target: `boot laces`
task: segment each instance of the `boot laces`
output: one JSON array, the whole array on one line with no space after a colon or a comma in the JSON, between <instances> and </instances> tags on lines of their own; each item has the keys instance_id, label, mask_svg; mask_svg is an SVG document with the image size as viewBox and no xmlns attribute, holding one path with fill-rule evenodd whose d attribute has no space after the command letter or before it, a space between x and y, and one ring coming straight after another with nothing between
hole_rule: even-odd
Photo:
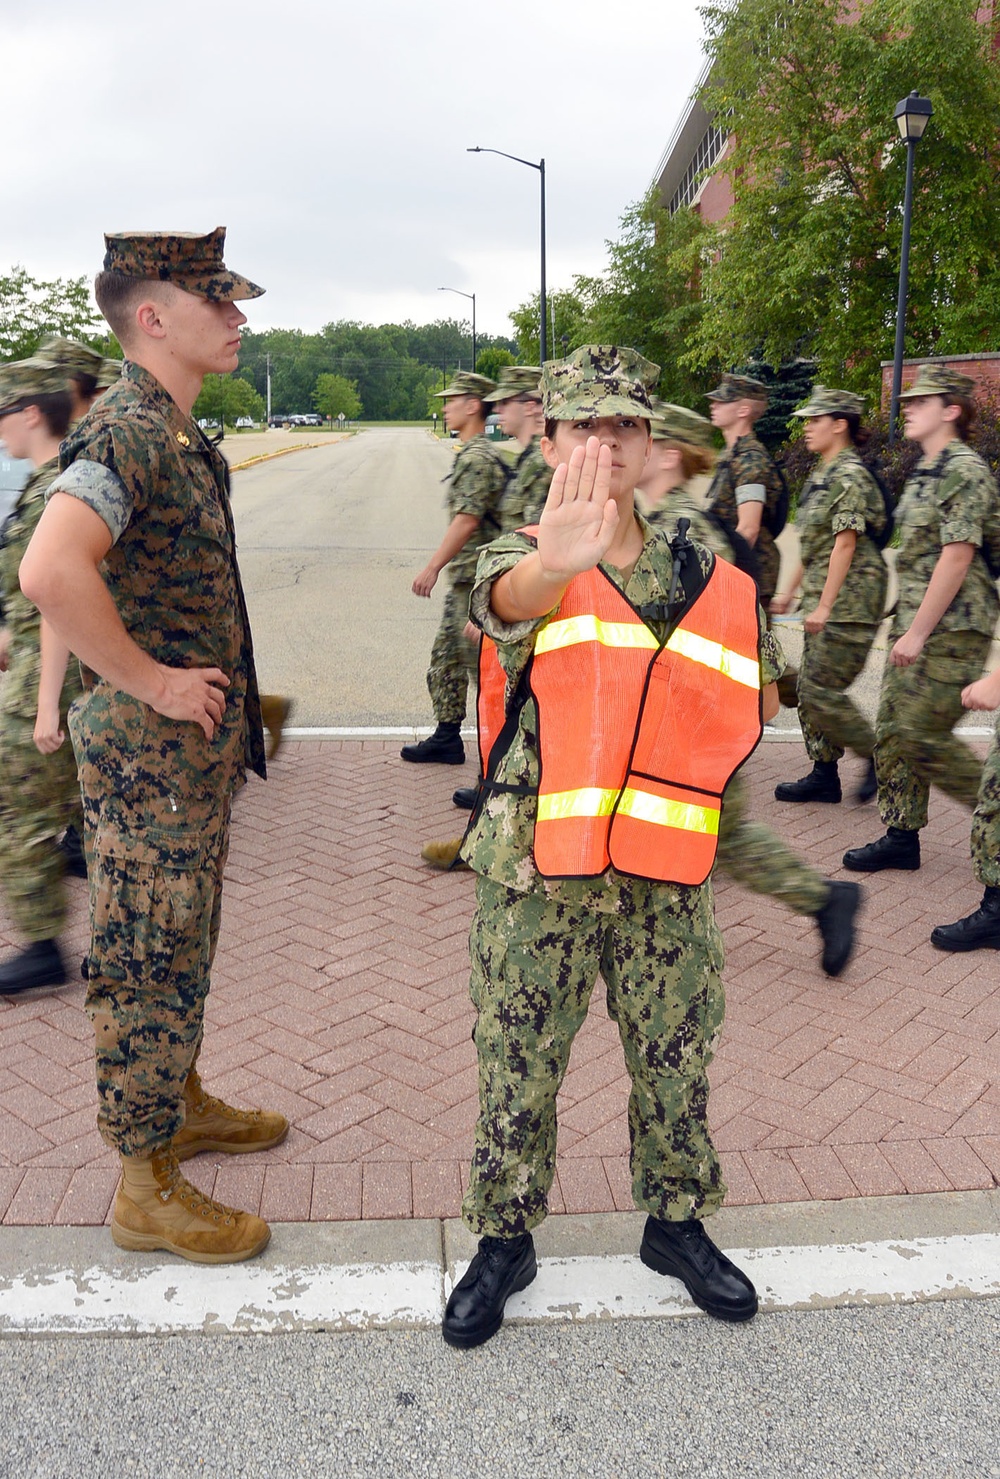
<instances>
[{"instance_id":1,"label":"boot laces","mask_svg":"<svg viewBox=\"0 0 1000 1479\"><path fill-rule=\"evenodd\" d=\"M237 1108L214 1096L209 1095L202 1091L194 1102L189 1105L190 1110L197 1115L214 1114L222 1117L246 1123L252 1123L260 1118L260 1111L255 1109L246 1110Z\"/></svg>"},{"instance_id":2,"label":"boot laces","mask_svg":"<svg viewBox=\"0 0 1000 1479\"><path fill-rule=\"evenodd\" d=\"M154 1172L161 1187L159 1195L163 1201L168 1201L174 1194L190 1213L231 1226L236 1215L236 1210L209 1197L181 1174L179 1164L173 1154L161 1153L154 1157Z\"/></svg>"}]
</instances>

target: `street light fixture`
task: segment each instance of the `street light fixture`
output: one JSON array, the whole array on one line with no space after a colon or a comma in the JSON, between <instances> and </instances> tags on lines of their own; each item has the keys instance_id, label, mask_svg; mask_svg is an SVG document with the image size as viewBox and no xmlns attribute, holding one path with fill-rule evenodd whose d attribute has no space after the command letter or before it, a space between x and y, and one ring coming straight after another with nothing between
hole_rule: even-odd
<instances>
[{"instance_id":1,"label":"street light fixture","mask_svg":"<svg viewBox=\"0 0 1000 1479\"><path fill-rule=\"evenodd\" d=\"M486 152L496 154L539 171L540 179L540 361L543 365L547 358L547 338L546 263L546 223L545 166L544 157L537 163L493 149L477 146L472 148L467 148L467 152Z\"/></svg>"},{"instance_id":2,"label":"street light fixture","mask_svg":"<svg viewBox=\"0 0 1000 1479\"><path fill-rule=\"evenodd\" d=\"M450 291L470 299L472 303L472 371L475 372L477 339L476 332L476 297L475 293L468 293L449 287L440 287L438 291Z\"/></svg>"},{"instance_id":3,"label":"street light fixture","mask_svg":"<svg viewBox=\"0 0 1000 1479\"><path fill-rule=\"evenodd\" d=\"M888 440L891 446L895 441L901 384L905 329L905 323L915 147L924 132L933 111L930 100L922 97L914 90L896 105L894 115L900 134L907 147L907 156L901 252Z\"/></svg>"}]
</instances>

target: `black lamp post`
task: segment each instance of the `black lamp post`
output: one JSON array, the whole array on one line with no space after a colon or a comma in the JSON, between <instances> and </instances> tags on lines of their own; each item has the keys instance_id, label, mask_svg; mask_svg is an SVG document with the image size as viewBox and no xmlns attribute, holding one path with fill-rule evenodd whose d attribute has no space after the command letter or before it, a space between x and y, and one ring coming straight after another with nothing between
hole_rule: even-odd
<instances>
[{"instance_id":1,"label":"black lamp post","mask_svg":"<svg viewBox=\"0 0 1000 1479\"><path fill-rule=\"evenodd\" d=\"M477 339L476 332L476 297L475 293L466 293L461 290L448 287L440 287L438 291L450 291L466 297L470 299L472 303L472 371L475 372Z\"/></svg>"},{"instance_id":2,"label":"black lamp post","mask_svg":"<svg viewBox=\"0 0 1000 1479\"><path fill-rule=\"evenodd\" d=\"M901 383L905 332L905 324L915 148L925 129L933 111L930 100L922 97L914 90L896 105L894 116L902 138L907 145L907 157L901 252L888 440L890 445L895 441Z\"/></svg>"},{"instance_id":3,"label":"black lamp post","mask_svg":"<svg viewBox=\"0 0 1000 1479\"><path fill-rule=\"evenodd\" d=\"M545 184L545 158L536 163L494 149L477 147L468 148L467 152L485 152L494 153L539 171L540 181L540 363L544 364L547 358L547 325L546 274L546 207Z\"/></svg>"}]
</instances>

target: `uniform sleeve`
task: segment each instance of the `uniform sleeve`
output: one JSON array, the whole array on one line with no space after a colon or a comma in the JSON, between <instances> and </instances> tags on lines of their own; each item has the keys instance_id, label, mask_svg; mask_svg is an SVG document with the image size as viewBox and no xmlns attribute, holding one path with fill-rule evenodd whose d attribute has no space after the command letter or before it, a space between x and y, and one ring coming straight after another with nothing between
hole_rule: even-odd
<instances>
[{"instance_id":1,"label":"uniform sleeve","mask_svg":"<svg viewBox=\"0 0 1000 1479\"><path fill-rule=\"evenodd\" d=\"M118 541L128 524L133 511L132 496L116 472L102 463L80 458L59 474L46 492L46 500L58 492L79 499L100 516L110 531L113 544Z\"/></svg>"},{"instance_id":2,"label":"uniform sleeve","mask_svg":"<svg viewBox=\"0 0 1000 1479\"><path fill-rule=\"evenodd\" d=\"M982 473L971 459L955 459L947 470L939 485L938 496L940 511L940 539L942 545L960 542L970 543L978 548L982 546L984 525L996 493L990 485L989 473Z\"/></svg>"},{"instance_id":3,"label":"uniform sleeve","mask_svg":"<svg viewBox=\"0 0 1000 1479\"><path fill-rule=\"evenodd\" d=\"M847 531L855 532L859 537L865 533L868 523L869 500L860 479L838 474L832 479L830 508L831 528L834 535Z\"/></svg>"},{"instance_id":4,"label":"uniform sleeve","mask_svg":"<svg viewBox=\"0 0 1000 1479\"><path fill-rule=\"evenodd\" d=\"M767 498L768 470L764 457L756 448L750 448L739 453L733 460L732 475L737 505L752 502L765 503Z\"/></svg>"},{"instance_id":5,"label":"uniform sleeve","mask_svg":"<svg viewBox=\"0 0 1000 1479\"><path fill-rule=\"evenodd\" d=\"M488 513L495 508L499 496L503 491L506 484L506 475L498 460L489 453L477 450L460 461L453 474L449 500L453 517L460 514L469 515L481 522Z\"/></svg>"},{"instance_id":6,"label":"uniform sleeve","mask_svg":"<svg viewBox=\"0 0 1000 1479\"><path fill-rule=\"evenodd\" d=\"M766 620L762 608L759 608L759 617L763 633L760 650L761 674L762 687L778 681L786 669L785 655L776 634L772 631L764 630Z\"/></svg>"},{"instance_id":7,"label":"uniform sleeve","mask_svg":"<svg viewBox=\"0 0 1000 1479\"><path fill-rule=\"evenodd\" d=\"M479 556L474 586L470 600L470 617L496 644L520 643L533 637L535 632L548 618L544 616L512 624L501 621L493 611L490 604L492 588L497 579L512 568L535 547L532 541L521 535L514 533L504 536L483 547Z\"/></svg>"}]
</instances>

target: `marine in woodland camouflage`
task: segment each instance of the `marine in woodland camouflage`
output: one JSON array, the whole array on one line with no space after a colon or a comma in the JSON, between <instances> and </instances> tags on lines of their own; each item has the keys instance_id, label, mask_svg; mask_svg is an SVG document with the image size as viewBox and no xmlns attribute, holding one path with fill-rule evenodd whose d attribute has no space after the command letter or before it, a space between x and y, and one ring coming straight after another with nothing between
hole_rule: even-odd
<instances>
[{"instance_id":1,"label":"marine in woodland camouflage","mask_svg":"<svg viewBox=\"0 0 1000 1479\"><path fill-rule=\"evenodd\" d=\"M735 530L738 522L739 490L749 485L762 486L765 490L765 505L768 512L773 513L783 490L773 462L763 444L750 432L739 438L720 455L707 496L708 505L728 527ZM758 582L762 603L767 607L776 590L780 564L780 556L772 535L763 521L754 548L758 566Z\"/></svg>"}]
</instances>

